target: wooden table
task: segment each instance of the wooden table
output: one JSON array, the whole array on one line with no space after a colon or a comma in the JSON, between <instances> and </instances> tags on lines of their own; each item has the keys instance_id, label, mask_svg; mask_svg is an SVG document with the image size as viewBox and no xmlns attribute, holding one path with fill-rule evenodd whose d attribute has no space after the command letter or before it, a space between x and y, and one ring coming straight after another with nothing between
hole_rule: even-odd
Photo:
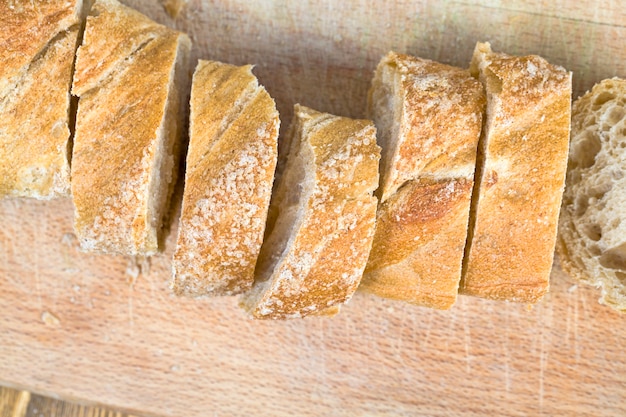
<instances>
[{"instance_id":1,"label":"wooden table","mask_svg":"<svg viewBox=\"0 0 626 417\"><path fill-rule=\"evenodd\" d=\"M598 291L573 284L555 265L551 293L535 307L462 297L451 311L441 312L359 294L333 319L316 318L285 322L257 322L249 320L237 306L237 298L189 300L176 298L167 290L176 223L172 225L164 253L149 260L82 254L72 233L72 201L43 202L16 200L0 202L0 384L65 398L105 404L140 414L175 416L460 415L626 415L626 318L597 303ZM362 116L370 77L380 56L391 49L467 67L476 40L491 40L494 49L516 54L536 53L573 71L576 97L607 76L626 76L626 8L614 1L402 1L328 0L288 2L264 0L190 1L177 20L170 19L155 0L128 0L130 4L158 21L188 31L194 42L194 58L217 59L237 64L256 63L255 71L277 103L286 127L294 102L346 116Z\"/></svg>"}]
</instances>

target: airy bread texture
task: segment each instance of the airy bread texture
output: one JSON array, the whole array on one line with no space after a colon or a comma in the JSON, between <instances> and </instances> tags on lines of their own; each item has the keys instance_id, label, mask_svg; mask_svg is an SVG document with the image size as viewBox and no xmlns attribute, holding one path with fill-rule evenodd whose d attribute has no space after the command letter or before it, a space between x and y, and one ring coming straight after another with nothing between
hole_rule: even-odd
<instances>
[{"instance_id":1,"label":"airy bread texture","mask_svg":"<svg viewBox=\"0 0 626 417\"><path fill-rule=\"evenodd\" d=\"M548 290L557 230L557 223L563 190L567 161L571 108L571 73L536 56L517 57L492 52L489 43L478 43L469 70L485 85L487 96L486 120L479 147L477 174L464 267L464 274L460 288L461 293L494 299L533 303L541 299Z\"/></svg>"},{"instance_id":2,"label":"airy bread texture","mask_svg":"<svg viewBox=\"0 0 626 417\"><path fill-rule=\"evenodd\" d=\"M377 126L379 143L382 148L381 169L381 204L378 210L376 231L372 249L360 288L383 297L401 300L424 306L442 309L450 308L456 300L467 233L477 146L480 134L485 103L483 87L468 71L427 60L390 52L378 65L369 94L368 112Z\"/></svg>"},{"instance_id":3,"label":"airy bread texture","mask_svg":"<svg viewBox=\"0 0 626 417\"><path fill-rule=\"evenodd\" d=\"M70 88L75 52L81 24L82 0L62 1L54 0L30 1L4 0L0 4L0 13L2 24L0 31L0 95L0 197L29 197L44 199L70 195L70 155L71 143Z\"/></svg>"},{"instance_id":4,"label":"airy bread texture","mask_svg":"<svg viewBox=\"0 0 626 417\"><path fill-rule=\"evenodd\" d=\"M173 258L173 291L179 295L233 295L249 290L254 280L254 269L263 238L277 159L277 140L280 122L274 101L252 73L251 66L238 67L217 62L200 61L194 74L191 94L190 139L186 168L185 185L176 251Z\"/></svg>"},{"instance_id":5,"label":"airy bread texture","mask_svg":"<svg viewBox=\"0 0 626 417\"><path fill-rule=\"evenodd\" d=\"M570 275L581 282L601 288L602 294L600 301L620 312L626 312L626 194L626 151L626 80L614 78L602 81L574 103L572 111L572 130L567 179L559 223L559 236L557 248L562 268Z\"/></svg>"},{"instance_id":6,"label":"airy bread texture","mask_svg":"<svg viewBox=\"0 0 626 417\"><path fill-rule=\"evenodd\" d=\"M188 76L188 57L191 44L187 36L157 24L139 13L113 0L97 0L87 21L83 42L78 51L72 92L79 97L72 166L72 190L75 207L75 230L83 250L132 255L151 255L158 251L158 236L176 177L180 147L182 105L181 101Z\"/></svg>"},{"instance_id":7,"label":"airy bread texture","mask_svg":"<svg viewBox=\"0 0 626 417\"><path fill-rule=\"evenodd\" d=\"M354 120L317 112L297 104L288 139L286 164L271 201L266 238L263 244L256 269L256 280L253 287L242 299L242 306L256 318L282 319L322 314L335 314L338 310L337 306L349 300L360 282L371 246L374 231L377 200L372 194L378 184L378 166L381 149L376 145L375 128L372 122L365 120Z\"/></svg>"}]
</instances>

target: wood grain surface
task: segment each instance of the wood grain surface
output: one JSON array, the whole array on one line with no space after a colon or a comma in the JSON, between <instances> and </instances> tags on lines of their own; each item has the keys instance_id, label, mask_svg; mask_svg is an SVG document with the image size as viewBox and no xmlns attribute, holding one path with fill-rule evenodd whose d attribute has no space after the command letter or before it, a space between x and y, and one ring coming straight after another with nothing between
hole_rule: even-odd
<instances>
[{"instance_id":1,"label":"wood grain surface","mask_svg":"<svg viewBox=\"0 0 626 417\"><path fill-rule=\"evenodd\" d=\"M41 202L20 199L0 201L0 384L63 398L99 403L141 414L172 416L267 416L530 415L626 416L626 318L597 303L598 291L573 284L555 265L550 294L536 307L461 297L453 310L442 312L357 294L337 317L281 322L255 322L246 317L233 298L189 300L173 297L168 288L176 222L171 226L164 253L148 260L81 254L72 231L72 203L68 200ZM295 102L344 116L363 116L367 89L376 62L391 49L467 67L476 40L491 40L494 49L517 54L536 53L573 71L576 97L603 78L626 75L626 12L619 1L493 1L350 1L190 0L176 20L168 16L157 0L134 0L126 2L158 21L187 31L194 42L193 58L217 59L236 64L256 63L255 72L277 102L285 127Z\"/></svg>"}]
</instances>

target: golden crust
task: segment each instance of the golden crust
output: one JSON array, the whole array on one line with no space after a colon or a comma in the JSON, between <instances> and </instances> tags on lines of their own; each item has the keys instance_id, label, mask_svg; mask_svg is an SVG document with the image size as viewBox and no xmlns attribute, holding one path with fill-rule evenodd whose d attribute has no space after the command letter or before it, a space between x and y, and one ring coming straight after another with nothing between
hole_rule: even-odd
<instances>
[{"instance_id":1,"label":"golden crust","mask_svg":"<svg viewBox=\"0 0 626 417\"><path fill-rule=\"evenodd\" d=\"M175 293L194 296L207 295L229 295L241 293L249 289L254 279L254 269L263 238L277 159L277 139L280 121L274 102L265 89L259 85L249 66L239 67L216 62L200 61L194 75L191 97L190 141L186 167L185 189L176 251L173 260L173 289Z\"/></svg>"},{"instance_id":2,"label":"golden crust","mask_svg":"<svg viewBox=\"0 0 626 417\"><path fill-rule=\"evenodd\" d=\"M375 142L375 129L371 121L347 119L317 112L297 105L291 131L292 139L289 160L271 203L275 218L268 221L268 228L274 226L263 245L257 268L257 279L251 291L245 295L242 304L256 318L280 319L318 314L323 310L345 302L352 296L360 281L373 238L377 200L372 194L377 185L380 149ZM301 216L292 224L288 224L288 241L284 249L277 243L275 238L290 208L289 201L296 192L287 179L301 168L305 169L302 195L297 203ZM298 166L300 154L309 155L302 160L306 167Z\"/></svg>"},{"instance_id":3,"label":"golden crust","mask_svg":"<svg viewBox=\"0 0 626 417\"><path fill-rule=\"evenodd\" d=\"M466 237L473 180L463 178L434 181L426 179L413 181L407 184L380 206L377 215L376 230L373 245L360 289L383 297L405 301L418 305L441 309L449 309L456 300Z\"/></svg>"},{"instance_id":4,"label":"golden crust","mask_svg":"<svg viewBox=\"0 0 626 417\"><path fill-rule=\"evenodd\" d=\"M168 44L168 49L173 50L180 33L158 24L137 11L121 4L115 0L97 0L94 5L87 19L83 43L77 52L77 60L73 82L72 91L74 95L81 96L103 84L114 82L122 72L140 67L143 60L149 63L152 67L168 74L172 62L159 62L155 59L152 63L146 58L145 48L150 46L154 49L161 49L165 47L156 48L149 43L154 42Z\"/></svg>"},{"instance_id":5,"label":"golden crust","mask_svg":"<svg viewBox=\"0 0 626 417\"><path fill-rule=\"evenodd\" d=\"M489 44L477 44L471 67L472 72L479 75L487 90L488 103L486 128L481 139L481 172L479 188L473 202L471 228L464 268L464 275L460 289L462 293L488 298L533 303L541 299L548 290L556 237L558 216L563 190L567 160L570 125L571 73L536 56L516 57L491 52Z\"/></svg>"},{"instance_id":6,"label":"golden crust","mask_svg":"<svg viewBox=\"0 0 626 417\"><path fill-rule=\"evenodd\" d=\"M83 249L113 253L150 255L158 250L158 234L161 224L161 211L151 206L163 206L167 188L171 189L175 180L177 160L176 149L182 127L175 116L179 109L179 93L176 89L177 81L187 70L186 58L191 45L187 36L157 24L135 11L112 0L98 0L88 18L83 43L78 50L73 92L80 96L73 153L72 186L75 208L75 229Z\"/></svg>"},{"instance_id":7,"label":"golden crust","mask_svg":"<svg viewBox=\"0 0 626 417\"><path fill-rule=\"evenodd\" d=\"M392 146L383 147L383 156L381 164L381 186L379 192L383 203L405 183L420 176L447 177L463 176L471 177L474 171L478 132L480 128L485 101L480 84L465 70L428 60L390 52L379 63L372 85L368 105L369 116L374 117L379 96L387 96L400 102L396 112L401 116L396 119L400 129ZM383 80L383 72L389 72L394 79Z\"/></svg>"},{"instance_id":8,"label":"golden crust","mask_svg":"<svg viewBox=\"0 0 626 417\"><path fill-rule=\"evenodd\" d=\"M70 133L69 123L70 103L69 93L72 69L78 34L82 1L54 1L20 2L11 0L0 3L0 14L3 24L0 34L0 116L0 197L11 196L33 197L43 199L70 195L70 173L68 152Z\"/></svg>"},{"instance_id":9,"label":"golden crust","mask_svg":"<svg viewBox=\"0 0 626 417\"><path fill-rule=\"evenodd\" d=\"M379 65L370 90L369 110L379 129L379 139L383 137L383 158L387 155L387 164L381 164L382 201L377 216L376 232L372 249L361 285L362 290L384 297L406 301L414 304L442 309L450 308L456 300L466 237L477 147L485 103L483 88L467 71L431 61L393 53L385 56Z\"/></svg>"},{"instance_id":10,"label":"golden crust","mask_svg":"<svg viewBox=\"0 0 626 417\"><path fill-rule=\"evenodd\" d=\"M80 23L80 17L83 4L82 0L41 0L35 1L5 0L0 3L0 16L2 16L2 30L0 30L0 61L2 65L0 69L0 91L4 92L17 86L19 79L24 76L30 64L38 55L42 53L54 38L71 27Z\"/></svg>"}]
</instances>

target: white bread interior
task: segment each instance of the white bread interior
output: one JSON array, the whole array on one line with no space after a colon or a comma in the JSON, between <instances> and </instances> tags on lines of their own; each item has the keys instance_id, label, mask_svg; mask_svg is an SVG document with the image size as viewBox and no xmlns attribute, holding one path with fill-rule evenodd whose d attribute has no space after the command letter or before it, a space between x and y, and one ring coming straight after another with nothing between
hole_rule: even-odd
<instances>
[{"instance_id":1,"label":"white bread interior","mask_svg":"<svg viewBox=\"0 0 626 417\"><path fill-rule=\"evenodd\" d=\"M624 174L626 168L626 80L615 78L605 80L574 102L572 113L572 129L567 178L559 222L559 236L557 248L562 267L569 275L583 283L601 288L601 302L621 312L626 312L626 178Z\"/></svg>"}]
</instances>

